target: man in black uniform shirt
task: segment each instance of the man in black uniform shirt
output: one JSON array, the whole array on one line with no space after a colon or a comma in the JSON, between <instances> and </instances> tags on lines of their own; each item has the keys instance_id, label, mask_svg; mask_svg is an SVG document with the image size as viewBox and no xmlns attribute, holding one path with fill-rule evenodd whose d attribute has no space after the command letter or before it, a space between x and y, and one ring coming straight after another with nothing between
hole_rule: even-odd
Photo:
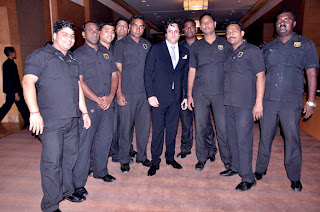
<instances>
[{"instance_id":1,"label":"man in black uniform shirt","mask_svg":"<svg viewBox=\"0 0 320 212\"><path fill-rule=\"evenodd\" d=\"M232 46L234 50L229 56L226 62L225 67L224 103L226 107L226 116L227 124L228 142L232 157L231 167L225 171L221 172L220 175L225 176L230 176L239 173L243 181L235 188L241 191L249 190L256 182L252 169L253 139L253 127L254 121L259 120L263 114L263 97L265 89L265 67L261 51L255 46L246 42L243 38L244 32L240 23L236 22L231 22L226 29L226 37L228 41Z\"/></svg>"},{"instance_id":2,"label":"man in black uniform shirt","mask_svg":"<svg viewBox=\"0 0 320 212\"><path fill-rule=\"evenodd\" d=\"M114 124L113 122L114 127L113 138L111 146L109 155L112 157L112 161L115 162L119 162L119 158L118 155L119 151L118 132L119 112L119 106L116 102L114 105ZM127 36L129 27L126 19L122 17L120 17L116 22L116 27L115 31L116 33L116 37L117 38L112 41L112 48L116 42ZM133 149L133 145L131 143L129 155L134 158L137 152ZM131 141L132 139L132 134L131 136Z\"/></svg>"},{"instance_id":3,"label":"man in black uniform shirt","mask_svg":"<svg viewBox=\"0 0 320 212\"><path fill-rule=\"evenodd\" d=\"M98 43L100 30L96 22L92 21L88 21L81 26L83 30L82 35L85 40L85 44L74 52L74 56L79 63L80 77L80 83L84 93L89 115L92 121L92 127L88 130L80 129L80 133L79 156L73 172L76 191L79 194L86 196L88 193L84 187L87 181L88 173L90 166L90 156L92 160L93 177L102 179L106 182L112 182L116 179L109 174L107 167L109 150L112 141L113 123L113 110L114 104L113 100L118 83L117 69L115 65L112 52L103 45L105 45L110 48L110 44L114 37L114 26L109 24L101 24L102 28L101 42Z\"/></svg>"},{"instance_id":4,"label":"man in black uniform shirt","mask_svg":"<svg viewBox=\"0 0 320 212\"><path fill-rule=\"evenodd\" d=\"M14 59L16 59L17 54L14 48L15 47L5 47L4 52L8 59L3 63L3 91L6 95L6 101L4 104L0 109L0 123L2 120L9 111L14 103L15 103L20 113L24 120L24 125L26 128L29 124L29 112L24 100L23 93L18 72L17 66L14 61Z\"/></svg>"},{"instance_id":5,"label":"man in black uniform shirt","mask_svg":"<svg viewBox=\"0 0 320 212\"><path fill-rule=\"evenodd\" d=\"M315 98L317 83L317 69L319 66L319 61L315 45L309 40L294 33L293 30L296 24L296 16L294 11L290 9L284 9L277 15L276 30L279 36L274 40L266 44L263 48L263 54L267 69L266 78L266 90L264 100L264 117L260 120L261 128L261 135L255 173L257 180L260 180L266 173L270 158L272 142L277 130L278 123L280 120L285 141L285 164L287 175L291 182L291 188L295 191L302 191L302 185L300 180L302 161L300 135L299 123L302 109L305 114L304 118L308 119L313 113L315 105ZM306 71L308 86L308 100L303 108L302 101L304 74L304 68Z\"/></svg>"},{"instance_id":6,"label":"man in black uniform shirt","mask_svg":"<svg viewBox=\"0 0 320 212\"><path fill-rule=\"evenodd\" d=\"M227 141L227 137L224 101L224 70L223 65L232 48L225 39L216 36L215 32L216 22L213 15L209 13L204 13L200 18L200 28L204 34L204 39L197 42L192 45L190 51L190 56L188 82L188 109L192 111L194 106L196 131L196 153L198 162L194 168L198 171L202 171L209 156L216 158L213 151L210 156L206 138L206 135L208 119L211 120L210 115L210 106L212 108L215 122L217 137L221 159L226 167L227 168L230 166L231 158L229 147Z\"/></svg>"},{"instance_id":7,"label":"man in black uniform shirt","mask_svg":"<svg viewBox=\"0 0 320 212\"><path fill-rule=\"evenodd\" d=\"M80 195L74 193L74 186L72 176L72 172L78 156L79 132L79 108L82 113L83 127L88 129L91 123L85 103L83 92L79 84L79 78L78 65L74 58L69 50L73 45L75 41L74 27L72 23L63 20L59 20L54 24L53 45L48 44L47 46L37 50L28 57L25 64L23 82L24 93L25 99L30 111L30 130L38 135L42 143L42 153L40 166L43 194L43 198L41 204L41 209L48 212L59 211L59 202L66 198L73 202L80 202L86 199Z\"/></svg>"},{"instance_id":8,"label":"man in black uniform shirt","mask_svg":"<svg viewBox=\"0 0 320 212\"><path fill-rule=\"evenodd\" d=\"M180 147L181 152L176 156L179 158L184 158L189 154L191 154L191 149L193 145L193 113L190 109L182 110L181 108L180 113L180 117L182 124L181 146ZM184 22L184 27L183 29L185 34L186 40L182 42L181 41L181 45L185 47L186 47L189 51L193 43L198 42L198 40L196 37L196 24L194 20L190 19L186 19ZM209 155L208 156L211 157L210 155L215 155L217 151L214 138L214 131L212 126L211 119L208 119L208 122L206 134L207 143L209 151ZM212 161L215 158L211 158ZM186 91L186 88L183 90Z\"/></svg>"},{"instance_id":9,"label":"man in black uniform shirt","mask_svg":"<svg viewBox=\"0 0 320 212\"><path fill-rule=\"evenodd\" d=\"M144 72L145 60L148 52L151 45L150 42L141 37L144 31L145 25L145 19L141 16L133 16L130 20L130 34L116 42L114 51L116 64L120 71L119 84L117 92L117 101L120 106L119 109L119 114L120 118L118 127L119 151L119 159L121 164L120 168L122 172L129 172L130 168L129 164L131 160L129 153L132 142L133 127L135 126L136 132L136 137L137 151L136 162L141 163L145 166L149 167L151 164L147 158L146 149L149 137L150 123L150 107L147 100L144 82Z\"/></svg>"}]
</instances>

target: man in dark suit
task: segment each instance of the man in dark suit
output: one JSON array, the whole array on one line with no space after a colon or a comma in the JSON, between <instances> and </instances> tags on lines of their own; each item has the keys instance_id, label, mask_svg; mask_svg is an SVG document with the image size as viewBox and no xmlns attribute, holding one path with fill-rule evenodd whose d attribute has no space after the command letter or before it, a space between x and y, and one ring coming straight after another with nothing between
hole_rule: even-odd
<instances>
[{"instance_id":1,"label":"man in dark suit","mask_svg":"<svg viewBox=\"0 0 320 212\"><path fill-rule=\"evenodd\" d=\"M3 63L3 91L6 95L6 101L2 107L0 109L0 123L2 120L9 111L14 103L15 103L23 118L25 127L29 125L29 111L23 97L23 94L19 76L17 66L14 61L14 59L16 59L17 54L14 48L15 47L5 47L4 52L8 59Z\"/></svg>"},{"instance_id":2,"label":"man in dark suit","mask_svg":"<svg viewBox=\"0 0 320 212\"><path fill-rule=\"evenodd\" d=\"M186 89L189 57L189 50L177 43L179 39L182 27L180 21L176 19L167 19L165 26L165 36L166 40L152 46L146 60L145 71L145 85L149 104L152 106L151 114L152 118L152 141L151 146L152 164L148 172L148 176L155 175L161 161L160 157L162 153L164 140L164 128L166 128L166 163L173 166L173 168L182 169L182 166L174 160L175 148L175 140L177 132L180 108L180 104L183 109L187 108L186 95L182 102L182 97L183 89Z\"/></svg>"}]
</instances>

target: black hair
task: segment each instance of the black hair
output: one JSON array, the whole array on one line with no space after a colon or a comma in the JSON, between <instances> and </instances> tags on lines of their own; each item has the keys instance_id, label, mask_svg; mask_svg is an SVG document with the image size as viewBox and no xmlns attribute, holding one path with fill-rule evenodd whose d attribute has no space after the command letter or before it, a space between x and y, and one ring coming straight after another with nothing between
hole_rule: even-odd
<instances>
[{"instance_id":1,"label":"black hair","mask_svg":"<svg viewBox=\"0 0 320 212\"><path fill-rule=\"evenodd\" d=\"M201 21L204 16L208 16L212 18L214 22L215 20L216 22L216 20L212 13L206 12L204 13L200 16L199 22L201 23Z\"/></svg>"},{"instance_id":2,"label":"black hair","mask_svg":"<svg viewBox=\"0 0 320 212\"><path fill-rule=\"evenodd\" d=\"M296 12L292 9L288 8L284 8L279 12L278 13L276 16L276 20L280 14L287 13L288 12L292 14L294 19L293 21L296 21Z\"/></svg>"},{"instance_id":3,"label":"black hair","mask_svg":"<svg viewBox=\"0 0 320 212\"><path fill-rule=\"evenodd\" d=\"M117 26L118 22L121 21L125 21L128 25L128 20L126 18L122 17L121 17L120 18L116 20L115 26Z\"/></svg>"},{"instance_id":4,"label":"black hair","mask_svg":"<svg viewBox=\"0 0 320 212\"><path fill-rule=\"evenodd\" d=\"M10 46L6 47L4 49L4 53L8 58L10 55L10 54L15 52L15 51L14 47Z\"/></svg>"},{"instance_id":5,"label":"black hair","mask_svg":"<svg viewBox=\"0 0 320 212\"><path fill-rule=\"evenodd\" d=\"M97 22L94 20L90 20L82 24L82 30L84 33L85 29L85 25L89 23L93 23L99 26Z\"/></svg>"},{"instance_id":6,"label":"black hair","mask_svg":"<svg viewBox=\"0 0 320 212\"><path fill-rule=\"evenodd\" d=\"M183 23L183 25L188 22L192 22L196 27L196 23L195 20L191 19L185 19Z\"/></svg>"},{"instance_id":7,"label":"black hair","mask_svg":"<svg viewBox=\"0 0 320 212\"><path fill-rule=\"evenodd\" d=\"M131 25L134 19L139 19L143 20L144 24L146 24L146 21L144 17L139 15L136 15L132 16L130 20L130 23Z\"/></svg>"},{"instance_id":8,"label":"black hair","mask_svg":"<svg viewBox=\"0 0 320 212\"><path fill-rule=\"evenodd\" d=\"M115 27L113 23L107 22L109 23L101 22L99 25L99 27L100 31L103 27L107 25Z\"/></svg>"},{"instance_id":9,"label":"black hair","mask_svg":"<svg viewBox=\"0 0 320 212\"><path fill-rule=\"evenodd\" d=\"M76 27L72 24L74 23L64 20L60 20L56 21L53 27L54 34L55 33L57 33L64 28L70 27L68 28L70 28L74 31L76 31Z\"/></svg>"},{"instance_id":10,"label":"black hair","mask_svg":"<svg viewBox=\"0 0 320 212\"><path fill-rule=\"evenodd\" d=\"M165 34L166 34L168 27L173 24L177 24L179 29L179 33L181 34L182 30L182 25L179 19L173 18L169 18L165 21L164 26L165 30Z\"/></svg>"},{"instance_id":11,"label":"black hair","mask_svg":"<svg viewBox=\"0 0 320 212\"><path fill-rule=\"evenodd\" d=\"M240 22L234 21L230 21L227 26L232 25L230 24L235 24L239 26L241 32L242 30L243 32L243 26Z\"/></svg>"}]
</instances>

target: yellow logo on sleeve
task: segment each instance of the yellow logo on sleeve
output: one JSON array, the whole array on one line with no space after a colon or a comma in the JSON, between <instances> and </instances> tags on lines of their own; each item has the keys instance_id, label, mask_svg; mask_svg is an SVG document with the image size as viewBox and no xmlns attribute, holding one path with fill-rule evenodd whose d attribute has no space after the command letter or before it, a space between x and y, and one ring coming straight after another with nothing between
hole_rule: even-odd
<instances>
[{"instance_id":1,"label":"yellow logo on sleeve","mask_svg":"<svg viewBox=\"0 0 320 212\"><path fill-rule=\"evenodd\" d=\"M218 49L221 50L223 50L224 46L223 48L223 45L218 45Z\"/></svg>"}]
</instances>

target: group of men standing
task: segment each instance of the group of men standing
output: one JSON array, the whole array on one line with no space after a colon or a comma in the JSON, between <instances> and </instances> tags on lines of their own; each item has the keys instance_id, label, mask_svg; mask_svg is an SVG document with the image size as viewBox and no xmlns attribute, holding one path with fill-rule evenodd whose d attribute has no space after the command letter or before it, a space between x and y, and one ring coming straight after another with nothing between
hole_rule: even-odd
<instances>
[{"instance_id":1,"label":"group of men standing","mask_svg":"<svg viewBox=\"0 0 320 212\"><path fill-rule=\"evenodd\" d=\"M178 19L167 19L165 23L165 41L151 46L150 42L141 37L145 28L145 19L141 16L133 16L128 23L123 19L118 20L116 26L111 23L86 22L82 27L85 44L72 53L68 50L74 45L74 26L70 22L62 20L57 21L54 26L53 43L32 53L26 61L23 83L25 99L30 111L30 130L39 135L43 147L41 161L42 186L44 195L41 205L42 211L59 211L59 202L65 199L75 202L82 202L89 193L85 188L90 166L94 177L109 182L117 180L107 172L108 155L113 156L112 161L119 161L121 172L129 172L135 152L131 146L135 129L137 146L136 161L149 168L147 176L153 176L159 170L164 141L166 145L166 163L176 169L183 168L174 158L179 115L182 121L182 138L180 152L176 157L185 158L190 154L193 143L193 111L195 116L196 155L198 161L195 166L196 171L202 171L207 162L213 162L217 151L210 114L212 108L221 159L226 169L220 173L221 177L239 174L243 180L235 188L241 192L249 189L266 174L273 140L280 119L285 138L285 163L292 190L301 191L302 187L300 180L301 166L301 145L299 135L299 123L302 106L303 78L303 69L306 69L309 85L308 101L304 108L305 118L309 118L313 113L318 63L318 59L314 43L293 33L295 22L295 13L291 10L282 10L277 17L276 28L279 36L265 46L262 52L256 47L243 39L244 33L241 23L231 22L226 29L226 39L217 36L215 32L216 22L213 14L205 13L200 17L200 28L204 35L203 39L197 41L195 21L187 19L182 26ZM259 118L261 125L261 137L255 174L252 170L253 125ZM150 123L150 108L152 125L151 162L147 158L146 149L149 137ZM183 28L187 41L178 43ZM112 44L115 37L117 31L117 41ZM82 119L78 119L81 109Z\"/></svg>"}]
</instances>

